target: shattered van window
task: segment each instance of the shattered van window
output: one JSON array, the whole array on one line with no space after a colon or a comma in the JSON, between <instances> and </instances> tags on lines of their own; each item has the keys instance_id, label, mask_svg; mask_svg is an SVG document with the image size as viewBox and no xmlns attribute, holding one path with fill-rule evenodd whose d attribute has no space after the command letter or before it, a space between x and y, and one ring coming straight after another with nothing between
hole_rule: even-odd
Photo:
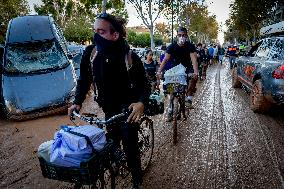
<instances>
[{"instance_id":1,"label":"shattered van window","mask_svg":"<svg viewBox=\"0 0 284 189\"><path fill-rule=\"evenodd\" d=\"M257 56L261 58L268 58L269 51L273 44L273 41L271 39L267 39L263 41L261 45L258 49L256 53Z\"/></svg>"},{"instance_id":2,"label":"shattered van window","mask_svg":"<svg viewBox=\"0 0 284 189\"><path fill-rule=\"evenodd\" d=\"M14 44L7 47L7 55L6 59L5 70L9 72L19 72L26 73L33 72L50 69L59 68L63 66L68 63L66 58L63 53L57 42L51 41L45 41L47 42L42 42L23 44Z\"/></svg>"},{"instance_id":3,"label":"shattered van window","mask_svg":"<svg viewBox=\"0 0 284 189\"><path fill-rule=\"evenodd\" d=\"M267 56L271 59L273 59L284 60L284 40L278 39L276 39L274 44L270 51L269 55Z\"/></svg>"}]
</instances>

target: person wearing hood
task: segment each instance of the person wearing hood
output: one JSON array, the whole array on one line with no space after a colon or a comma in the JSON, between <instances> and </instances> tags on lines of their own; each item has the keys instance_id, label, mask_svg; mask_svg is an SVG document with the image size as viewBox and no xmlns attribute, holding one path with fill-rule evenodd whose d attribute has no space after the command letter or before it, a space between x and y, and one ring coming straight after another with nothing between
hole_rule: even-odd
<instances>
[{"instance_id":1,"label":"person wearing hood","mask_svg":"<svg viewBox=\"0 0 284 189\"><path fill-rule=\"evenodd\" d=\"M149 98L151 91L150 86L148 83L143 65L138 55L131 51L128 44L125 39L126 35L125 26L125 20L106 13L99 14L94 23L94 31L93 44L86 48L82 57L80 68L80 76L77 82L77 86L75 95L75 99L72 106L68 110L69 117L73 110L80 110L91 85L95 86L94 92L98 91L95 100L104 112L107 119L117 114L122 112L123 109L128 108L131 112L126 122L121 122L119 126L112 127L108 134L114 141L119 146L122 139L123 146L126 153L128 165L132 174L133 188L138 188L142 181L141 163L138 146L138 122L144 111L145 104Z\"/></svg>"}]
</instances>

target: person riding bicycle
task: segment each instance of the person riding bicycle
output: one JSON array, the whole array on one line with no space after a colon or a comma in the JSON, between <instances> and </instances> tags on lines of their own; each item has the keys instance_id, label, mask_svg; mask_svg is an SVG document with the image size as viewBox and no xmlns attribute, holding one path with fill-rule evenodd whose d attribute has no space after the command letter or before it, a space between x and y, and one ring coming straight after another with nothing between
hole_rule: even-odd
<instances>
[{"instance_id":1,"label":"person riding bicycle","mask_svg":"<svg viewBox=\"0 0 284 189\"><path fill-rule=\"evenodd\" d=\"M149 49L149 50L146 51L145 60L143 63L144 69L145 67L146 76L148 80L151 85L151 90L152 92L156 89L157 85L157 80L156 76L157 68L158 66L157 61L153 60L153 51Z\"/></svg>"},{"instance_id":2,"label":"person riding bicycle","mask_svg":"<svg viewBox=\"0 0 284 189\"><path fill-rule=\"evenodd\" d=\"M187 95L185 100L188 102L189 106L192 106L192 103L193 95L196 90L196 85L198 78L198 67L196 50L195 46L188 41L188 38L187 29L183 27L179 27L177 31L177 42L175 42L168 46L165 56L158 70L158 74L160 78L161 72L162 72L167 61L171 60L173 65L174 66L175 66L181 63L186 69L186 74L193 75L193 77L188 85L188 87L186 93Z\"/></svg>"},{"instance_id":3,"label":"person riding bicycle","mask_svg":"<svg viewBox=\"0 0 284 189\"><path fill-rule=\"evenodd\" d=\"M95 87L94 91L97 91L98 95L96 101L105 113L105 118L108 119L114 115L120 113L126 106L131 112L126 121L121 121L118 127L113 127L109 128L108 133L109 137L113 139L114 143L119 146L121 139L127 158L127 162L132 175L133 188L138 188L142 181L141 163L138 146L138 130L139 126L138 122L143 113L145 104L150 95L150 89L141 60L136 53L131 52L128 44L125 39L126 35L125 26L125 20L106 13L99 14L94 23L94 32L95 54L93 45L86 47L80 65L80 76L77 83L75 98L73 104L68 110L69 117L74 110L80 110L92 83ZM95 55L91 57L94 53Z\"/></svg>"}]
</instances>

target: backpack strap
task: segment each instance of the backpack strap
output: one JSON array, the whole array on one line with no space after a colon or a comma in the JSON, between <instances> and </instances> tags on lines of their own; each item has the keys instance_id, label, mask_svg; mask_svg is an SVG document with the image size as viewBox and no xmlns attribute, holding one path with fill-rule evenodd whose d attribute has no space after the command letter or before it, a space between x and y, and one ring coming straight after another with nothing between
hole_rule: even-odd
<instances>
[{"instance_id":1,"label":"backpack strap","mask_svg":"<svg viewBox=\"0 0 284 189\"><path fill-rule=\"evenodd\" d=\"M94 81L95 75L93 73L93 62L97 56L98 54L98 52L95 45L90 55L90 63L91 73ZM98 96L96 84L92 82L93 85L94 99L96 101Z\"/></svg>"}]
</instances>

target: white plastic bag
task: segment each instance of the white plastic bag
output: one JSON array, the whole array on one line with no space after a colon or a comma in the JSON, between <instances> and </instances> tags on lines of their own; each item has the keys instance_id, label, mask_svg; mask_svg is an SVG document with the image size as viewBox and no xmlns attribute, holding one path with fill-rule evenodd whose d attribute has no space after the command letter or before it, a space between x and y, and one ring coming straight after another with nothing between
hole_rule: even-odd
<instances>
[{"instance_id":1,"label":"white plastic bag","mask_svg":"<svg viewBox=\"0 0 284 189\"><path fill-rule=\"evenodd\" d=\"M164 80L164 85L172 83L175 83L183 85L187 85L186 78L186 72L185 74L186 68L181 64L178 65L166 71L164 75L165 81Z\"/></svg>"},{"instance_id":2,"label":"white plastic bag","mask_svg":"<svg viewBox=\"0 0 284 189\"><path fill-rule=\"evenodd\" d=\"M91 146L87 142L87 141L84 137L80 136L67 132L68 129L74 132L82 134L88 137L93 145L94 149L98 151L104 147L106 143L106 139L105 135L104 130L98 128L94 126L88 125L84 126L73 127L71 126L65 126L59 131L55 133L54 137L54 141L51 148L50 157L50 162L57 165L69 167L73 166L74 167L79 167L81 161L90 158L93 153Z\"/></svg>"}]
</instances>

